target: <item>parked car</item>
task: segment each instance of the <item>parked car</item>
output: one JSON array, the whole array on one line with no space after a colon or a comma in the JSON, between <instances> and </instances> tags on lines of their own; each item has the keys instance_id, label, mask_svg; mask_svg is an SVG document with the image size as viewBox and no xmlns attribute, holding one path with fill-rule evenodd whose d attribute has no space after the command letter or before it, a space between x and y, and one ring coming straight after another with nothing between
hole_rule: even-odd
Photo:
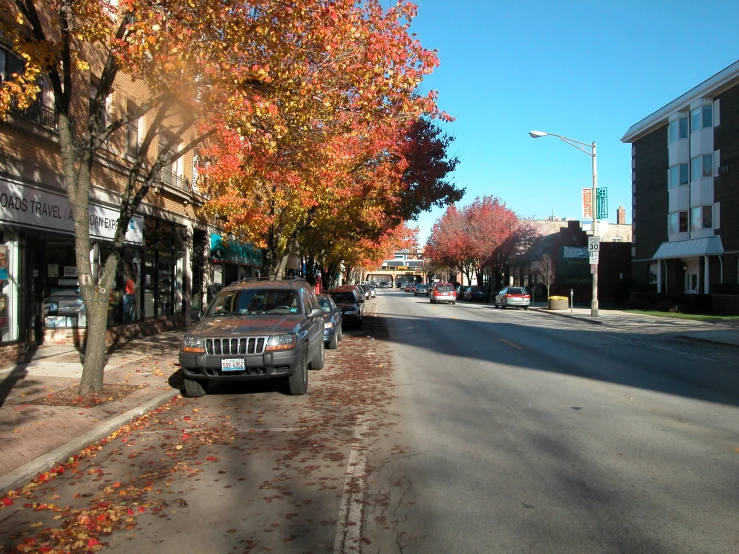
<instances>
[{"instance_id":1,"label":"parked car","mask_svg":"<svg viewBox=\"0 0 739 554\"><path fill-rule=\"evenodd\" d=\"M504 287L495 297L495 307L506 308L510 306L518 308L521 307L528 309L530 305L530 297L529 293L525 287Z\"/></svg>"},{"instance_id":2,"label":"parked car","mask_svg":"<svg viewBox=\"0 0 739 554\"><path fill-rule=\"evenodd\" d=\"M342 321L348 323L353 323L357 328L363 324L364 298L362 291L355 285L344 285L330 290L328 293L342 312Z\"/></svg>"},{"instance_id":3,"label":"parked car","mask_svg":"<svg viewBox=\"0 0 739 554\"><path fill-rule=\"evenodd\" d=\"M484 288L480 286L472 286L465 289L463 299L467 301L486 302L488 295Z\"/></svg>"},{"instance_id":4,"label":"parked car","mask_svg":"<svg viewBox=\"0 0 739 554\"><path fill-rule=\"evenodd\" d=\"M452 283L439 282L434 284L429 296L431 304L438 303L447 302L452 304L456 304L457 294Z\"/></svg>"},{"instance_id":5,"label":"parked car","mask_svg":"<svg viewBox=\"0 0 739 554\"><path fill-rule=\"evenodd\" d=\"M219 291L198 324L186 332L178 354L184 378L184 394L193 397L204 396L212 382L230 382L281 378L287 382L290 394L297 395L306 394L308 387L308 367L317 371L324 367L324 324L323 313L311 286L303 279L296 278L282 281L246 281L233 284Z\"/></svg>"},{"instance_id":6,"label":"parked car","mask_svg":"<svg viewBox=\"0 0 739 554\"><path fill-rule=\"evenodd\" d=\"M416 287L417 286L413 283L407 283L404 288L404 291L407 292L414 292Z\"/></svg>"},{"instance_id":7,"label":"parked car","mask_svg":"<svg viewBox=\"0 0 739 554\"><path fill-rule=\"evenodd\" d=\"M377 287L375 283L369 282L371 283L367 283L367 285L370 289L371 295L372 298L376 298L376 289Z\"/></svg>"},{"instance_id":8,"label":"parked car","mask_svg":"<svg viewBox=\"0 0 739 554\"><path fill-rule=\"evenodd\" d=\"M324 341L327 348L332 349L338 348L338 342L342 340L342 311L337 306L331 296L327 294L316 295L323 313L324 325Z\"/></svg>"},{"instance_id":9,"label":"parked car","mask_svg":"<svg viewBox=\"0 0 739 554\"><path fill-rule=\"evenodd\" d=\"M427 294L428 286L429 285L424 284L420 284L415 287L414 296L425 295Z\"/></svg>"},{"instance_id":10,"label":"parked car","mask_svg":"<svg viewBox=\"0 0 739 554\"><path fill-rule=\"evenodd\" d=\"M368 300L372 298L372 292L369 286L365 284L358 284L360 285L356 285L361 291L363 295L365 300Z\"/></svg>"}]
</instances>

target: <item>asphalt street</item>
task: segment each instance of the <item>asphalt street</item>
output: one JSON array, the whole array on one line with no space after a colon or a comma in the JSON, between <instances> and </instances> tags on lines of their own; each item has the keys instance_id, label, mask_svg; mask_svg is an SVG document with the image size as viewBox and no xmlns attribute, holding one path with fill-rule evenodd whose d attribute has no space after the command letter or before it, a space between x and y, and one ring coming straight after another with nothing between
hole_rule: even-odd
<instances>
[{"instance_id":1,"label":"asphalt street","mask_svg":"<svg viewBox=\"0 0 739 554\"><path fill-rule=\"evenodd\" d=\"M737 468L739 460L739 365L735 348L682 341L673 324L648 318L642 324L601 326L519 310L497 310L482 304L431 305L426 298L393 292L383 302L396 368L398 410L402 424L403 453L379 460L379 449L369 461L380 469L369 476L365 536L372 542L366 551L415 553L444 552L604 552L683 553L739 551ZM700 330L700 324L684 324L677 331Z\"/></svg>"}]
</instances>

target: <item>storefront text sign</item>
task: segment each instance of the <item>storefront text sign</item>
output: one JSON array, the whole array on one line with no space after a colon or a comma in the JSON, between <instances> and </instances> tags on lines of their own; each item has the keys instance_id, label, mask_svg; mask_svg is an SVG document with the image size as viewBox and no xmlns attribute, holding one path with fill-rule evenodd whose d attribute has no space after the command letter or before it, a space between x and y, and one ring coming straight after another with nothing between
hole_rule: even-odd
<instances>
[{"instance_id":1,"label":"storefront text sign","mask_svg":"<svg viewBox=\"0 0 739 554\"><path fill-rule=\"evenodd\" d=\"M74 230L71 210L66 196L53 193L28 186L23 186L0 179L0 222L29 227L73 234ZM101 206L90 202L89 209L91 238L113 240L119 214L117 210ZM125 238L126 243L143 244L143 217L135 215L131 220Z\"/></svg>"}]
</instances>

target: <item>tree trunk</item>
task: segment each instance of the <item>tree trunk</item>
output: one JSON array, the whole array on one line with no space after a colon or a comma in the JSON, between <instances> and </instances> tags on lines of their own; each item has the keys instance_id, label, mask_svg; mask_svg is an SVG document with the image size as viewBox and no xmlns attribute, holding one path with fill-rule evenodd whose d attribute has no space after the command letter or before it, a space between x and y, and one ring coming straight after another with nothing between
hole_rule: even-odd
<instances>
[{"instance_id":1,"label":"tree trunk","mask_svg":"<svg viewBox=\"0 0 739 554\"><path fill-rule=\"evenodd\" d=\"M101 391L103 387L106 349L106 341L108 302L108 293L103 286L100 290L93 293L96 297L94 300L85 302L87 310L87 334L82 375L80 381L78 393L82 396Z\"/></svg>"}]
</instances>

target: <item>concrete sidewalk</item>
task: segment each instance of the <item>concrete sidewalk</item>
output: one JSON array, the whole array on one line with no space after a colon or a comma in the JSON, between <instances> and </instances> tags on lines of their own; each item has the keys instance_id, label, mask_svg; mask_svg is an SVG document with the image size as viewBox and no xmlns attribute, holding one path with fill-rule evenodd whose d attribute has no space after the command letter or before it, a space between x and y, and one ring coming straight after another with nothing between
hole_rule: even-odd
<instances>
[{"instance_id":1,"label":"concrete sidewalk","mask_svg":"<svg viewBox=\"0 0 739 554\"><path fill-rule=\"evenodd\" d=\"M183 330L172 330L153 336L134 339L115 347L108 359L105 370L105 384L126 384L136 387L133 393L121 400L92 406L59 406L43 404L44 398L54 392L78 386L82 371L81 354L72 346L43 346L31 354L28 361L10 369L0 371L0 496L28 482L38 473L46 471L88 446L108 436L137 417L159 406L180 393L169 384L170 377L178 370L177 357Z\"/></svg>"},{"instance_id":2,"label":"concrete sidewalk","mask_svg":"<svg viewBox=\"0 0 739 554\"><path fill-rule=\"evenodd\" d=\"M550 316L568 318L602 326L630 326L642 324L658 324L669 325L678 338L697 341L713 343L728 346L739 347L739 322L713 321L700 321L647 315L609 309L598 309L598 316L592 316L590 307L576 307L565 310L549 310L544 304L532 306L532 311Z\"/></svg>"}]
</instances>

